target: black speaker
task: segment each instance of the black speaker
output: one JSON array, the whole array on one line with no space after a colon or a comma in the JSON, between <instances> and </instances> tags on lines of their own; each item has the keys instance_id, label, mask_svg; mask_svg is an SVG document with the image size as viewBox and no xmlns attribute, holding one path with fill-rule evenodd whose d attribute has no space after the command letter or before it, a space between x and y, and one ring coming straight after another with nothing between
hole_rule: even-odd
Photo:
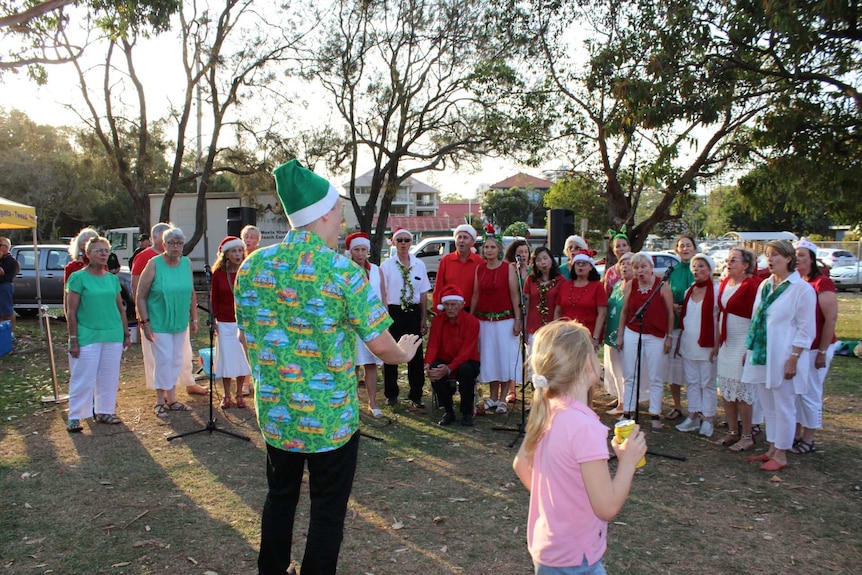
<instances>
[{"instance_id":1,"label":"black speaker","mask_svg":"<svg viewBox=\"0 0 862 575\"><path fill-rule=\"evenodd\" d=\"M241 230L247 225L256 225L256 219L257 209L253 207L248 207L243 206L239 207L227 207L227 235L232 236L240 237Z\"/></svg>"},{"instance_id":2,"label":"black speaker","mask_svg":"<svg viewBox=\"0 0 862 575\"><path fill-rule=\"evenodd\" d=\"M548 233L548 244L553 256L561 256L564 254L565 242L568 237L575 234L575 216L573 210L563 209L551 209L547 211Z\"/></svg>"}]
</instances>

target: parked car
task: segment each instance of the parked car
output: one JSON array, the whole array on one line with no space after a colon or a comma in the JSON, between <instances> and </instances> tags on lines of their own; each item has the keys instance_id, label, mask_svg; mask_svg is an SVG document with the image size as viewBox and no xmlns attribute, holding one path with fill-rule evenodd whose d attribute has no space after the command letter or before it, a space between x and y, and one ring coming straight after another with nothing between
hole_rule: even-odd
<instances>
[{"instance_id":1,"label":"parked car","mask_svg":"<svg viewBox=\"0 0 862 575\"><path fill-rule=\"evenodd\" d=\"M42 304L51 307L62 307L64 284L64 268L71 258L68 252L68 245L56 244L38 245L39 264ZM14 245L10 252L20 264L20 271L14 281L14 290L13 301L15 309L22 314L35 314L38 310L34 250L33 245Z\"/></svg>"},{"instance_id":2,"label":"parked car","mask_svg":"<svg viewBox=\"0 0 862 575\"><path fill-rule=\"evenodd\" d=\"M851 289L862 289L862 263L857 263L850 266L840 266L829 269L829 276L835 285L837 290L841 291Z\"/></svg>"},{"instance_id":3,"label":"parked car","mask_svg":"<svg viewBox=\"0 0 862 575\"><path fill-rule=\"evenodd\" d=\"M854 266L857 262L857 258L849 251L841 249L827 248L817 250L817 259L830 268L846 266Z\"/></svg>"},{"instance_id":4,"label":"parked car","mask_svg":"<svg viewBox=\"0 0 862 575\"><path fill-rule=\"evenodd\" d=\"M726 267L726 261L728 257L730 250L728 249L718 249L712 251L708 254L713 260L715 264L714 273L717 275L721 275Z\"/></svg>"}]
</instances>

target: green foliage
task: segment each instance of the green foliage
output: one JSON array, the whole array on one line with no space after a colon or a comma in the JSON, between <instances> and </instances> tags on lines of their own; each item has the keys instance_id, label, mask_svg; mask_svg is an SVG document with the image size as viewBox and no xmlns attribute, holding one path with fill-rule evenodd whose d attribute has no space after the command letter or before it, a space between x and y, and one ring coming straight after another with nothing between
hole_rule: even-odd
<instances>
[{"instance_id":1,"label":"green foliage","mask_svg":"<svg viewBox=\"0 0 862 575\"><path fill-rule=\"evenodd\" d=\"M608 214L607 203L603 196L603 190L600 182L595 179L583 174L577 174L569 178L562 180L554 184L544 197L545 206L550 209L570 209L574 211L577 223L583 218L588 218L588 230L597 230L600 237L608 228L612 227Z\"/></svg>"},{"instance_id":2,"label":"green foliage","mask_svg":"<svg viewBox=\"0 0 862 575\"><path fill-rule=\"evenodd\" d=\"M511 236L526 237L529 231L529 227L527 223L522 221L516 221L504 229L503 235L507 236Z\"/></svg>"},{"instance_id":3,"label":"green foliage","mask_svg":"<svg viewBox=\"0 0 862 575\"><path fill-rule=\"evenodd\" d=\"M493 223L496 229L504 229L513 223L521 220L524 214L528 213L530 206L528 195L524 190L513 188L507 191L493 191L486 194L482 203L482 210L486 221Z\"/></svg>"}]
</instances>

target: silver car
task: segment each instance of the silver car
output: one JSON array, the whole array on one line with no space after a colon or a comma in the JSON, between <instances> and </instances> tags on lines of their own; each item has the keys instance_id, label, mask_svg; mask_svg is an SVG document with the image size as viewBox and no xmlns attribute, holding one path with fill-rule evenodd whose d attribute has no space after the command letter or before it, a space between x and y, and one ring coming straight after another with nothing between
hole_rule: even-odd
<instances>
[{"instance_id":1,"label":"silver car","mask_svg":"<svg viewBox=\"0 0 862 575\"><path fill-rule=\"evenodd\" d=\"M64 268L71 258L68 252L68 245L62 244L45 244L38 246L39 264L42 304L51 307L62 307L64 286ZM14 245L10 252L20 264L20 270L14 281L14 289L13 302L15 309L22 314L35 314L38 309L34 250L33 245Z\"/></svg>"},{"instance_id":2,"label":"silver car","mask_svg":"<svg viewBox=\"0 0 862 575\"><path fill-rule=\"evenodd\" d=\"M829 276L839 291L851 289L862 289L862 263L856 263L856 265L835 267L828 270Z\"/></svg>"}]
</instances>

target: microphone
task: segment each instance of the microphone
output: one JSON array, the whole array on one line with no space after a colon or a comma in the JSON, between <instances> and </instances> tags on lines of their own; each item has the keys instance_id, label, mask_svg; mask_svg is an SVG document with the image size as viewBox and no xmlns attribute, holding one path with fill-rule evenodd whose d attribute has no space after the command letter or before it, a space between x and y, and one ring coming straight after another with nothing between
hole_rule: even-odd
<instances>
[{"instance_id":1,"label":"microphone","mask_svg":"<svg viewBox=\"0 0 862 575\"><path fill-rule=\"evenodd\" d=\"M662 281L668 281L675 267L676 266L672 265L667 268Z\"/></svg>"},{"instance_id":2,"label":"microphone","mask_svg":"<svg viewBox=\"0 0 862 575\"><path fill-rule=\"evenodd\" d=\"M522 257L518 254L514 257L516 257L516 260L519 265L522 263Z\"/></svg>"}]
</instances>

